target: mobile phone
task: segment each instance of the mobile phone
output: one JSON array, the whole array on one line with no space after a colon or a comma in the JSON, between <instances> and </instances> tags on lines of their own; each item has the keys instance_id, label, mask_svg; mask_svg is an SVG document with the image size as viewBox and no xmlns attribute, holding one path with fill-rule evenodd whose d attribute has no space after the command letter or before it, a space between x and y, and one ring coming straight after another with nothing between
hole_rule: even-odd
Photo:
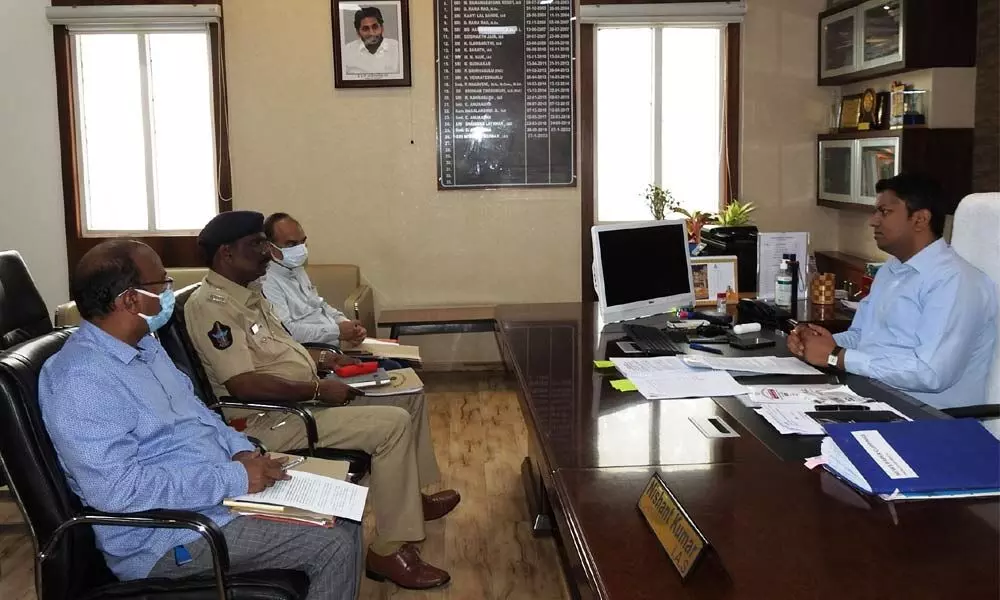
<instances>
[{"instance_id":1,"label":"mobile phone","mask_svg":"<svg viewBox=\"0 0 1000 600\"><path fill-rule=\"evenodd\" d=\"M751 350L765 348L775 346L775 341L769 338L752 335L734 336L729 343L731 347L743 350Z\"/></svg>"}]
</instances>

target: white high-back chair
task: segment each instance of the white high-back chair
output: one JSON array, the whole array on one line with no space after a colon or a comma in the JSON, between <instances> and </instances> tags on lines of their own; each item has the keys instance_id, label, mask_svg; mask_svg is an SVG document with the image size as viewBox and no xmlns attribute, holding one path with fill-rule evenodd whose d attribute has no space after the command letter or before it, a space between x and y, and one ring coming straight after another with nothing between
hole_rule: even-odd
<instances>
[{"instance_id":1,"label":"white high-back chair","mask_svg":"<svg viewBox=\"0 0 1000 600\"><path fill-rule=\"evenodd\" d=\"M998 287L1000 294L1000 193L978 193L969 195L960 202L954 217L951 245L958 254L988 275ZM988 404L1000 404L1000 347L995 352L989 378L987 400ZM1000 438L1000 418L983 419L983 424ZM1000 318L997 319L998 335L1000 337Z\"/></svg>"}]
</instances>

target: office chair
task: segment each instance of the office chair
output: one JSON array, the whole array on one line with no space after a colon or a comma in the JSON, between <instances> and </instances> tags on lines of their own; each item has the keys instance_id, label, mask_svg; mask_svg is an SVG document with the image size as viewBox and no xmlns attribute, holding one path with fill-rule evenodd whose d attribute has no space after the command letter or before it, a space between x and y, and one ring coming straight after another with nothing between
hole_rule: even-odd
<instances>
[{"instance_id":1,"label":"office chair","mask_svg":"<svg viewBox=\"0 0 1000 600\"><path fill-rule=\"evenodd\" d=\"M52 331L53 325L46 306L30 275L26 265L18 252L12 250L0 252L0 351Z\"/></svg>"},{"instance_id":2,"label":"office chair","mask_svg":"<svg viewBox=\"0 0 1000 600\"><path fill-rule=\"evenodd\" d=\"M1000 193L980 193L967 196L958 205L954 217L951 245L955 251L967 261L981 270L996 284L1000 284L1000 239L997 234L1000 229ZM946 413L956 417L970 417L980 419L996 436L1000 437L1000 346L995 351L988 383L987 404L983 405L945 409ZM998 338L1000 340L1000 317L997 318ZM1000 286L998 286L998 297L1000 297Z\"/></svg>"},{"instance_id":3,"label":"office chair","mask_svg":"<svg viewBox=\"0 0 1000 600\"><path fill-rule=\"evenodd\" d=\"M0 354L0 465L9 477L9 485L27 524L35 551L35 586L39 600L156 600L302 600L308 595L309 581L306 573L295 570L271 569L233 575L229 573L229 552L222 530L209 519L192 511L154 510L132 513L106 513L85 507L69 488L42 420L38 402L38 379L42 365L63 346L72 331L59 330L26 342ZM213 575L178 579L156 578L121 582L113 575L96 545L92 525L99 525L196 530L208 542L213 556Z\"/></svg>"},{"instance_id":4,"label":"office chair","mask_svg":"<svg viewBox=\"0 0 1000 600\"><path fill-rule=\"evenodd\" d=\"M15 250L0 252L0 351L52 331L53 327L47 308L20 254ZM0 470L0 486L5 485L5 478ZM0 497L5 497L4 493L0 491ZM6 529L0 525L0 530Z\"/></svg>"},{"instance_id":5,"label":"office chair","mask_svg":"<svg viewBox=\"0 0 1000 600\"><path fill-rule=\"evenodd\" d=\"M318 434L315 418L307 408L301 405L264 402L246 402L230 396L217 398L202 364L188 334L184 317L184 308L191 295L202 284L196 283L177 291L174 312L170 320L157 334L162 345L179 370L189 377L196 393L207 406L219 412L224 408L253 410L265 412L284 412L301 419L306 431L308 447L303 449L284 450L286 453L304 455L334 460L345 460L350 462L350 472L354 481L360 480L370 469L370 455L362 451L345 449L317 448Z\"/></svg>"}]
</instances>

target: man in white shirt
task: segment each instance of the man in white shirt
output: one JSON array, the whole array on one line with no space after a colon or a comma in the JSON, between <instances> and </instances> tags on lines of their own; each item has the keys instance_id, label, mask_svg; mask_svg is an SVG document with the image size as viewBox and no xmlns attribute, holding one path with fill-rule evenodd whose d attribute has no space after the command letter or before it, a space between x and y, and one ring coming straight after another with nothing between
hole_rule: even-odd
<instances>
[{"instance_id":1,"label":"man in white shirt","mask_svg":"<svg viewBox=\"0 0 1000 600\"><path fill-rule=\"evenodd\" d=\"M268 240L282 255L281 260L272 260L268 267L266 276L263 280L263 293L272 305L278 317L298 343L322 343L338 346L343 342L360 342L367 336L367 332L360 322L352 320L341 311L331 306L319 295L304 268L308 255L306 243L307 236L299 223L287 213L274 213L264 221L264 231Z\"/></svg>"},{"instance_id":2,"label":"man in white shirt","mask_svg":"<svg viewBox=\"0 0 1000 600\"><path fill-rule=\"evenodd\" d=\"M375 7L364 7L354 13L354 26L359 39L345 45L343 51L344 68L347 74L377 74L402 76L399 45L397 40L384 38L383 19L381 11Z\"/></svg>"}]
</instances>

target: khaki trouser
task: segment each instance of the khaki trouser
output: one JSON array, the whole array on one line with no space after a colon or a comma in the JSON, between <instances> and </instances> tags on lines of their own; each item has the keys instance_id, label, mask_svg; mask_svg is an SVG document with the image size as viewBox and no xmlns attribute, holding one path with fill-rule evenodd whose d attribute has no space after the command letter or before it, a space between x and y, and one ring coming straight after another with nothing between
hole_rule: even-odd
<instances>
[{"instance_id":1,"label":"khaki trouser","mask_svg":"<svg viewBox=\"0 0 1000 600\"><path fill-rule=\"evenodd\" d=\"M317 422L318 447L362 450L372 455L370 495L376 522L376 538L372 544L372 550L379 554L391 554L405 542L422 540L425 536L420 488L438 481L440 476L431 439L427 410L423 394L375 398L359 397L347 407L309 407ZM269 450L282 451L307 447L307 439L301 419L284 413L273 412L249 416L244 434L258 438Z\"/></svg>"}]
</instances>

